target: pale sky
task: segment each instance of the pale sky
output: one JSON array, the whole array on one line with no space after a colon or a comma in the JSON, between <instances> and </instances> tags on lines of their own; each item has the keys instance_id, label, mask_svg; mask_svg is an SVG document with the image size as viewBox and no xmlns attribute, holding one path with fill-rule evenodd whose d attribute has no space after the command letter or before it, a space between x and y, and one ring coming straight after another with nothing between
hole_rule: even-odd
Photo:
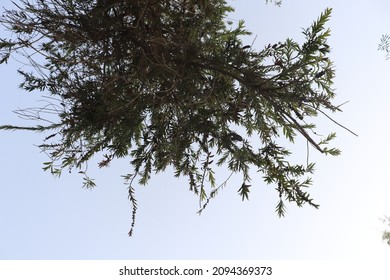
<instances>
[{"instance_id":1,"label":"pale sky","mask_svg":"<svg viewBox=\"0 0 390 280\"><path fill-rule=\"evenodd\" d=\"M288 203L286 218L279 219L274 211L278 197L274 187L264 184L261 174L253 174L250 200L242 202L236 191L241 184L240 175L232 178L225 189L211 202L201 216L197 215L198 200L188 189L186 178L175 179L171 170L153 177L148 186L135 187L139 208L133 238L127 235L131 221L131 209L127 197L127 189L120 176L130 172L129 159L113 162L109 168L99 170L94 162L89 165L89 172L99 186L92 190L82 189L82 177L76 172L69 174L65 171L60 179L53 178L51 174L42 170L42 163L48 159L36 147L45 136L28 132L0 132L0 259L271 259L278 260L301 259L390 259L390 247L380 238L384 227L379 218L390 214L390 181L388 177L390 151L387 147L390 136L388 129L390 97L390 60L385 60L385 54L377 50L381 34L390 33L390 1L335 1L285 0L280 8L261 0L233 0L229 1L237 10L228 17L234 21L245 19L247 28L254 34L245 40L251 44L257 34L254 48L261 49L265 44L283 41L288 37L301 42L304 38L301 31L312 23L326 7L333 7L333 13L328 25L333 32L329 41L336 70L335 87L337 91L336 105L348 101L343 107L344 112L333 115L336 120L357 133L356 137L323 118L318 121L318 130L324 134L335 131L339 137L333 143L343 151L340 157L323 156L312 150L309 158L317 164L310 193L321 206L318 210L308 206L300 208ZM1 89L0 124L24 124L12 111L18 108L40 106L40 93L29 93L18 90L21 77L16 74L17 62L0 66ZM298 159L306 156L306 143L298 140L292 150ZM0 0L1 6L10 7L12 1ZM229 176L228 172L217 175L222 178Z\"/></svg>"}]
</instances>

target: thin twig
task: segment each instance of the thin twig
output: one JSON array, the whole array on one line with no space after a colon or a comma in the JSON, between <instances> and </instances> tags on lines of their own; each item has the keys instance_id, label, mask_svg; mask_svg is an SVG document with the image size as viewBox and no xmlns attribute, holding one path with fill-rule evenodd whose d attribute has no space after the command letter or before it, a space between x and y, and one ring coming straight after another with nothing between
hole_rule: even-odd
<instances>
[{"instance_id":1,"label":"thin twig","mask_svg":"<svg viewBox=\"0 0 390 280\"><path fill-rule=\"evenodd\" d=\"M208 197L206 201L203 205L203 207L196 213L200 215L204 209L205 209L209 202L211 198L213 198L215 194L219 191L219 189L224 187L227 183L227 182L231 177L234 173L234 171L233 170L226 180L215 189L211 192L210 197Z\"/></svg>"},{"instance_id":2,"label":"thin twig","mask_svg":"<svg viewBox=\"0 0 390 280\"><path fill-rule=\"evenodd\" d=\"M327 117L329 119L336 124L349 132L357 137L358 137L358 134L355 133L351 130L339 123L329 116L324 112L320 109L317 108L316 110L317 110Z\"/></svg>"}]
</instances>

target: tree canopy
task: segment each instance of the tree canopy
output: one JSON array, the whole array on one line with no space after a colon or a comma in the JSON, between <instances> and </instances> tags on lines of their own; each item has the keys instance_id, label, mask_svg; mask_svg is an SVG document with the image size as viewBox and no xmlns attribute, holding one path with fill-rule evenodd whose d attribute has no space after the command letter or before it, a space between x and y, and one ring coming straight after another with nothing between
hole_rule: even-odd
<instances>
[{"instance_id":1,"label":"tree canopy","mask_svg":"<svg viewBox=\"0 0 390 280\"><path fill-rule=\"evenodd\" d=\"M323 154L338 155L340 150L327 146L336 134L320 137L313 120L319 113L334 121L328 114L342 110L332 103L335 93L332 87L334 72L327 42L330 32L325 26L331 14L331 9L326 9L312 25L303 31L305 41L302 45L291 39L267 44L261 51L243 43L241 39L252 34L245 28L243 20L235 23L228 20L227 15L234 9L222 0L199 1L194 0L22 0L13 9L4 11L0 23L13 34L8 38L0 38L0 62L4 64L11 58L23 56L32 68L30 72L20 69L23 80L20 86L24 90L38 92L49 99L50 105L37 109L23 109L18 113L36 122L31 126L1 125L2 130L28 130L47 133L38 147L48 155L49 161L44 163L44 169L60 176L62 169L77 170L84 175L84 187L91 188L96 184L87 174L87 163L95 156L101 157L98 167L104 167L117 158L130 157L130 173L123 176L129 184L129 198L132 203L132 223L129 236L133 230L137 206L135 195L135 178L141 186L146 184L153 174L164 171L169 165L174 168L176 177L184 176L188 178L189 189L200 198L200 212L227 182L216 182L214 171L221 165L232 173L242 174L242 185L236 187L243 200L249 197L251 167L263 174L265 183L274 186L278 193L277 215L284 216L286 201L318 207L307 191L312 182L309 176L314 170L314 163L293 164L289 160L290 150L280 144L286 139L292 143L300 135L316 150Z\"/></svg>"}]
</instances>

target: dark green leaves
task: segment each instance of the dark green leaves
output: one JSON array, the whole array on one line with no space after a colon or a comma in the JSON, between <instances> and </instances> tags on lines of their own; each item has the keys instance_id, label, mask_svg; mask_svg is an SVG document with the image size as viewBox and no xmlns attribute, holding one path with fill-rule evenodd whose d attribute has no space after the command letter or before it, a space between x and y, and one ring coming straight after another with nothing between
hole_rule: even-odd
<instances>
[{"instance_id":1,"label":"dark green leaves","mask_svg":"<svg viewBox=\"0 0 390 280\"><path fill-rule=\"evenodd\" d=\"M0 38L0 64L7 63L10 57L12 48L16 45L16 44L11 41L10 41Z\"/></svg>"},{"instance_id":2,"label":"dark green leaves","mask_svg":"<svg viewBox=\"0 0 390 280\"><path fill-rule=\"evenodd\" d=\"M31 73L27 73L23 71L19 70L17 70L18 73L24 77L24 82L20 84L20 88L21 88L28 91L40 90L41 91L45 90L46 86L46 82L44 79L40 78L38 78Z\"/></svg>"},{"instance_id":3,"label":"dark green leaves","mask_svg":"<svg viewBox=\"0 0 390 280\"><path fill-rule=\"evenodd\" d=\"M249 187L252 185L246 185L244 182L238 191L239 194L242 198L242 200L246 199L249 200L249 191L250 193Z\"/></svg>"},{"instance_id":4,"label":"dark green leaves","mask_svg":"<svg viewBox=\"0 0 390 280\"><path fill-rule=\"evenodd\" d=\"M83 187L89 189L91 189L95 187L96 185L96 184L93 179L92 179L87 176L83 178Z\"/></svg>"},{"instance_id":5,"label":"dark green leaves","mask_svg":"<svg viewBox=\"0 0 390 280\"><path fill-rule=\"evenodd\" d=\"M330 148L326 147L322 149L325 154L331 154L329 155L337 156L341 154L341 151L339 149L335 148ZM330 133L326 138L322 139L319 143L319 145L328 145L330 141L334 139L336 136L336 134L334 133Z\"/></svg>"},{"instance_id":6,"label":"dark green leaves","mask_svg":"<svg viewBox=\"0 0 390 280\"><path fill-rule=\"evenodd\" d=\"M314 21L310 28L305 29L303 33L308 37L306 38L312 39L312 42L309 41L308 43L313 43L314 41L318 41L324 43L326 40L330 35L330 29L325 29L325 25L330 18L330 17L332 10L331 8L327 8L319 17L316 21ZM328 46L329 45L324 45L324 47Z\"/></svg>"}]
</instances>

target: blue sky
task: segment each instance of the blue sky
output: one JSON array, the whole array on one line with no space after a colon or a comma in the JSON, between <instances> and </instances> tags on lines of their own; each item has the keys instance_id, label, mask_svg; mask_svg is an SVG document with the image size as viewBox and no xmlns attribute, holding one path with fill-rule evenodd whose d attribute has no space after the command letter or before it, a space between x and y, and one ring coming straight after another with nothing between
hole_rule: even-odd
<instances>
[{"instance_id":1,"label":"blue sky","mask_svg":"<svg viewBox=\"0 0 390 280\"><path fill-rule=\"evenodd\" d=\"M107 169L98 169L95 163L90 163L89 172L99 186L92 190L82 189L82 176L65 172L58 180L42 170L42 162L48 160L35 145L40 143L42 135L25 132L0 132L0 226L0 259L288 259L390 259L390 248L381 239L381 232L384 226L379 219L384 215L390 215L390 183L388 177L390 151L387 147L389 138L388 109L390 102L390 63L377 48L381 35L390 32L390 1L312 1L306 0L284 1L281 8L266 4L260 0L237 0L229 2L237 9L229 18L234 21L245 19L247 28L254 33L246 42L251 43L257 34L254 47L260 49L266 44L282 41L289 37L299 41L303 41L302 28L308 27L326 7L333 7L332 17L328 25L333 32L329 41L332 49L331 57L335 63L336 73L335 85L337 94L336 103L350 102L343 106L344 112L333 116L336 120L358 133L360 137L355 137L322 117L318 121L319 131L326 133L334 130L339 137L333 142L344 152L338 157L325 157L312 150L309 158L317 163L311 194L321 206L318 211L310 207L298 208L293 205L288 205L286 218L279 219L274 211L277 198L274 188L264 184L260 174L253 174L250 200L242 202L236 188L242 184L239 176L232 178L225 189L212 201L201 216L197 215L198 200L188 189L186 178L174 179L172 170L154 177L146 187L136 187L139 208L134 236L129 238L127 234L131 221L131 209L127 197L127 190L120 175L130 173L129 158L113 163ZM21 78L16 74L17 62L0 67L1 90L0 124L23 123L11 110L41 105L41 94L22 92L18 88ZM298 159L306 156L306 143L298 140L292 150ZM9 7L11 1L3 1L1 5ZM223 178L229 175L222 172L217 175Z\"/></svg>"}]
</instances>

